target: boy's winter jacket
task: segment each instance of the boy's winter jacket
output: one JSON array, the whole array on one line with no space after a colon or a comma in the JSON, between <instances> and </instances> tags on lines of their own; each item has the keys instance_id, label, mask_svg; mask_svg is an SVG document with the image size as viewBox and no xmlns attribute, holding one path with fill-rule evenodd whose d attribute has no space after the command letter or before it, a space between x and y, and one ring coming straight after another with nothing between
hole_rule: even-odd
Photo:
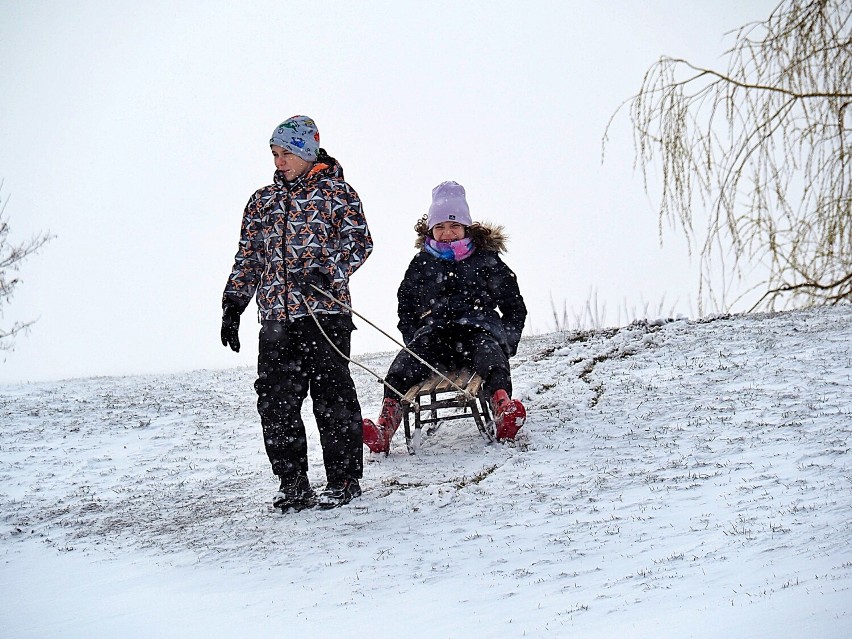
<instances>
[{"instance_id":1,"label":"boy's winter jacket","mask_svg":"<svg viewBox=\"0 0 852 639\"><path fill-rule=\"evenodd\" d=\"M412 259L398 291L398 327L407 346L415 339L420 339L437 329L450 329L454 326L478 328L492 334L509 358L516 353L527 313L514 273L502 260L499 254L506 246L502 228L483 225L492 231L478 244L474 253L461 261L451 261L436 257L422 250ZM417 246L422 248L425 237L418 238Z\"/></svg>"},{"instance_id":2,"label":"boy's winter jacket","mask_svg":"<svg viewBox=\"0 0 852 639\"><path fill-rule=\"evenodd\" d=\"M358 194L344 179L342 169L335 159L325 156L307 175L291 183L285 181L280 171L275 172L274 184L261 188L253 194L244 210L240 241L233 268L225 288L224 303L243 310L256 292L260 320L291 320L309 315L305 304L309 304L315 313L349 313L334 302L317 293L303 294L300 290L305 274L317 269L332 281L330 293L347 305L352 305L347 279L371 253L373 246Z\"/></svg>"}]
</instances>

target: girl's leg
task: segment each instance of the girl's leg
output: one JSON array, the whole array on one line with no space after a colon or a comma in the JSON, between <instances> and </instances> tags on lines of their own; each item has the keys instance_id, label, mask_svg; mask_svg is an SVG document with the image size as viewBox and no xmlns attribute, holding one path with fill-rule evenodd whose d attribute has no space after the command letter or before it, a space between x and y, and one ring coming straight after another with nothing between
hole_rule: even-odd
<instances>
[{"instance_id":1,"label":"girl's leg","mask_svg":"<svg viewBox=\"0 0 852 639\"><path fill-rule=\"evenodd\" d=\"M494 338L487 334L480 333L474 337L471 350L471 363L475 372L482 377L486 394L490 399L497 390L505 390L511 397L512 387L509 361L501 347Z\"/></svg>"},{"instance_id":2,"label":"girl's leg","mask_svg":"<svg viewBox=\"0 0 852 639\"><path fill-rule=\"evenodd\" d=\"M411 386L426 380L431 375L431 369L406 350L398 352L387 373L382 408L378 420L374 422L365 418L362 423L363 441L373 453L389 453L391 439L401 423L403 412L399 394L405 394ZM409 346L422 359L428 362L437 364L441 353L433 336L428 336L423 342Z\"/></svg>"},{"instance_id":3,"label":"girl's leg","mask_svg":"<svg viewBox=\"0 0 852 639\"><path fill-rule=\"evenodd\" d=\"M510 370L508 359L499 344L491 336L483 334L476 338L472 356L473 367L483 379L485 392L490 401L495 423L497 440L513 440L525 421L527 411L519 400L511 398L512 388Z\"/></svg>"},{"instance_id":4,"label":"girl's leg","mask_svg":"<svg viewBox=\"0 0 852 639\"><path fill-rule=\"evenodd\" d=\"M401 350L397 355L389 368L386 378L388 384L404 395L409 388L415 384L425 381L432 374L432 370L406 350ZM413 344L408 347L421 358L434 366L441 366L440 354L435 347L437 341L433 339L419 344ZM385 385L384 397L400 400L399 396Z\"/></svg>"}]
</instances>

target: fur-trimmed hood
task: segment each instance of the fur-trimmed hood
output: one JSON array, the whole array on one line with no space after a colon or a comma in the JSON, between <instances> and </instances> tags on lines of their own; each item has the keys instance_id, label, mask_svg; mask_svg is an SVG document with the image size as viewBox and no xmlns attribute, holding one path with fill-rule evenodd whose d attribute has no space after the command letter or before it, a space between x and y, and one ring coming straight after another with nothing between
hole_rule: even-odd
<instances>
[{"instance_id":1,"label":"fur-trimmed hood","mask_svg":"<svg viewBox=\"0 0 852 639\"><path fill-rule=\"evenodd\" d=\"M479 249L494 251L498 253L505 253L507 249L508 237L502 225L498 225L487 222L474 222L471 226L467 227L467 236L473 240L475 246ZM416 223L415 230L418 234L415 243L415 247L419 250L423 250L428 232L426 225L426 219L425 216Z\"/></svg>"}]
</instances>

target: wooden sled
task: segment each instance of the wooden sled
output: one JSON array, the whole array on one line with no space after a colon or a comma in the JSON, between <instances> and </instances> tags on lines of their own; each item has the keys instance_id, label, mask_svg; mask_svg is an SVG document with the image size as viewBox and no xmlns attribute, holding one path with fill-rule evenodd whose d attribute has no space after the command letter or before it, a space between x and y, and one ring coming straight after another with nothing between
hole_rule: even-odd
<instances>
[{"instance_id":1,"label":"wooden sled","mask_svg":"<svg viewBox=\"0 0 852 639\"><path fill-rule=\"evenodd\" d=\"M473 418L481 435L489 442L493 441L494 436L488 402L483 389L483 381L480 376L464 368L444 374L457 386L451 385L447 380L436 374L425 381L410 388L402 400L404 427L407 447L410 454L416 454L421 442L422 426L432 424L425 433L432 434L437 430L440 422L458 419ZM414 433L411 429L410 418L413 413ZM456 386L465 390L467 394L460 392Z\"/></svg>"}]
</instances>

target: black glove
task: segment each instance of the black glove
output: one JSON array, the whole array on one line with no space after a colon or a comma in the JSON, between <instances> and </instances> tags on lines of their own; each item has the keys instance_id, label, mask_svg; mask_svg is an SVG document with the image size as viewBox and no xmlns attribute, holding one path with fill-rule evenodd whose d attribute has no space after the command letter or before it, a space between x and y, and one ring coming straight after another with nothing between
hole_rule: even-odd
<instances>
[{"instance_id":1,"label":"black glove","mask_svg":"<svg viewBox=\"0 0 852 639\"><path fill-rule=\"evenodd\" d=\"M221 339L223 346L229 346L235 352L239 352L240 348L239 335L240 316L245 307L241 308L239 304L233 303L226 298L223 302L223 313L221 331Z\"/></svg>"},{"instance_id":2,"label":"black glove","mask_svg":"<svg viewBox=\"0 0 852 639\"><path fill-rule=\"evenodd\" d=\"M502 347L508 359L516 355L520 339L520 332L511 327L505 327L505 331L507 338L507 342Z\"/></svg>"},{"instance_id":3,"label":"black glove","mask_svg":"<svg viewBox=\"0 0 852 639\"><path fill-rule=\"evenodd\" d=\"M316 291L312 287L314 286L330 293L332 285L331 278L325 273L317 269L311 269L302 274L299 287L303 295L314 294Z\"/></svg>"}]
</instances>

